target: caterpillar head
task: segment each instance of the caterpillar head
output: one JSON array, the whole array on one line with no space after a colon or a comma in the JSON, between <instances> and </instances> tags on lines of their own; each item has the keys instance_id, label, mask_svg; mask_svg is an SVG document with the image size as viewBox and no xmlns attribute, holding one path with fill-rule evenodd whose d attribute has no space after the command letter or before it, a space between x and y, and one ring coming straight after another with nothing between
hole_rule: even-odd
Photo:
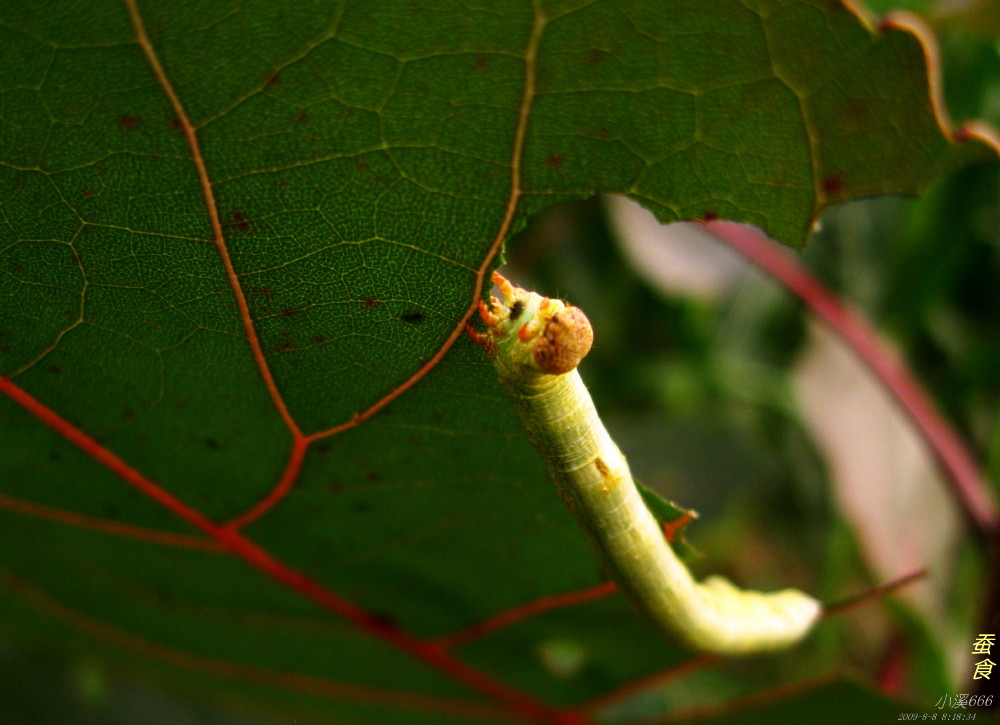
<instances>
[{"instance_id":1,"label":"caterpillar head","mask_svg":"<svg viewBox=\"0 0 1000 725\"><path fill-rule=\"evenodd\" d=\"M493 296L490 307L480 301L479 314L488 327L487 332L478 332L467 326L469 336L484 348L497 364L512 371L521 370L559 376L574 370L590 349L593 341L593 331L588 319L579 308L567 305L557 299L548 298L513 285L497 271L491 278L499 287L504 298L503 303Z\"/></svg>"}]
</instances>

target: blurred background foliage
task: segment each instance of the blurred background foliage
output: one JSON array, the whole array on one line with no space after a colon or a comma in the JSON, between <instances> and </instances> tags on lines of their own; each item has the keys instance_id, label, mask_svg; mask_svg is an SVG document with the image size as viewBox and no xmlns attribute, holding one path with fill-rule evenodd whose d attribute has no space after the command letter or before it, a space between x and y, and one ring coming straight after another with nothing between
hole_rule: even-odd
<instances>
[{"instance_id":1,"label":"blurred background foliage","mask_svg":"<svg viewBox=\"0 0 1000 725\"><path fill-rule=\"evenodd\" d=\"M528 287L563 296L586 310L599 335L582 373L608 426L642 482L703 516L688 534L696 550L737 580L748 570L756 581L814 580L821 584L820 597L832 602L928 562L930 576L898 597L858 608L823 628L809 655L808 673L845 672L929 708L944 694L972 691L970 645L983 619L986 594L996 576L947 496L925 452L913 448L870 394L842 394L843 377L857 374L848 363L817 364L830 349L797 299L708 237L681 242L666 264L651 263L636 247L677 244L677 231L646 231L640 218L618 201L596 199L546 210L507 247L510 276ZM827 285L880 329L983 462L994 488L1000 475L1000 168L971 167L940 180L919 199L881 198L855 202L827 213L800 259ZM31 725L267 723L271 720L184 700L113 673L87 656L17 649L0 641L0 705L4 724ZM940 40L946 104L956 124L975 117L1000 127L1000 4L993 0L869 0L876 14L902 8L923 16ZM722 700L746 689L749 672L764 680L780 663L761 668L759 662L706 670L648 698L665 698L676 709ZM875 453L852 449L851 426L866 420L891 431L884 439L865 434ZM861 489L907 493L857 510L846 504L861 475ZM877 464L866 474L846 470L834 440L841 425L848 452ZM822 390L832 388L841 415L824 420ZM642 698L616 713L623 718L642 715ZM888 461L893 475L876 465Z\"/></svg>"}]
</instances>

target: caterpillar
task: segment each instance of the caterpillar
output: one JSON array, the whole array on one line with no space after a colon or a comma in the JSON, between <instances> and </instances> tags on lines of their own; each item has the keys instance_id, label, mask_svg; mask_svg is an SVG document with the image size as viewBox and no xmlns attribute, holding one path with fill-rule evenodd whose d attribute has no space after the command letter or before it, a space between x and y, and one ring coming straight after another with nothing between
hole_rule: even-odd
<instances>
[{"instance_id":1,"label":"caterpillar","mask_svg":"<svg viewBox=\"0 0 1000 725\"><path fill-rule=\"evenodd\" d=\"M722 577L712 576L698 583L671 548L632 479L627 462L602 423L576 367L592 346L593 330L581 309L515 286L496 271L492 276L505 300L492 297L490 307L480 300L478 313L488 328L484 333L466 325L467 334L486 351L527 432L548 469L559 494L583 530L611 578L644 618L667 636L676 636L695 649L726 656L781 650L797 643L810 631L823 609L818 600L792 588L768 593L741 589Z\"/></svg>"}]
</instances>

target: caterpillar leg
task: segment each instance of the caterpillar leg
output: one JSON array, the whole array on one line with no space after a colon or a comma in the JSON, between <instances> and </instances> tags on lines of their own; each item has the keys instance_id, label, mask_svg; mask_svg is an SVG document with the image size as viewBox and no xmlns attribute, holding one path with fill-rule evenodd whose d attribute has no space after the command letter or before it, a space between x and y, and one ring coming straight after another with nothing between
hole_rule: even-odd
<instances>
[{"instance_id":1,"label":"caterpillar leg","mask_svg":"<svg viewBox=\"0 0 1000 725\"><path fill-rule=\"evenodd\" d=\"M503 296L507 306L511 306L514 302L515 290L516 289L511 282L497 271L494 271L491 278L494 283L497 284Z\"/></svg>"}]
</instances>

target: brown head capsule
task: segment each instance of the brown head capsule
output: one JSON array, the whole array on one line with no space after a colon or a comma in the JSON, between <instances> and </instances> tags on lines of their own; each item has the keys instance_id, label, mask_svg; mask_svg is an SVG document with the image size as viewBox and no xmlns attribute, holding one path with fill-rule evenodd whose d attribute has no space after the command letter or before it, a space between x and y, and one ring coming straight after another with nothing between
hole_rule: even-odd
<instances>
[{"instance_id":1,"label":"brown head capsule","mask_svg":"<svg viewBox=\"0 0 1000 725\"><path fill-rule=\"evenodd\" d=\"M575 369L591 348L593 341L593 332L592 327L584 313L579 308L571 306L553 314L545 325L541 337L534 350L534 361L538 368L547 374L558 375L567 373Z\"/></svg>"}]
</instances>

